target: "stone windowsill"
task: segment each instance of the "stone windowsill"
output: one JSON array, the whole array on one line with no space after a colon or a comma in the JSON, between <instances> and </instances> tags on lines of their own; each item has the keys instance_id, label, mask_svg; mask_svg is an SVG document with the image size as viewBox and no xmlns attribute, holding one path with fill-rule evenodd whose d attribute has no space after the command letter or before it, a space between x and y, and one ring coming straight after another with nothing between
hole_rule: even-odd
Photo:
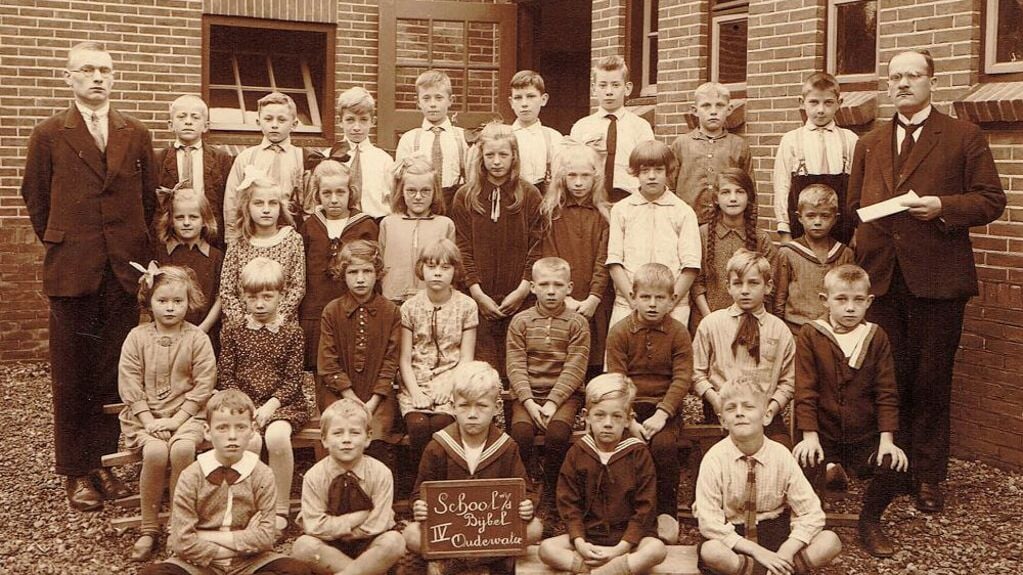
<instances>
[{"instance_id":1,"label":"stone windowsill","mask_svg":"<svg viewBox=\"0 0 1023 575\"><path fill-rule=\"evenodd\" d=\"M877 111L877 91L853 91L842 94L843 103L836 114L835 120L838 125L843 127L858 126L870 123L876 119Z\"/></svg>"},{"instance_id":2,"label":"stone windowsill","mask_svg":"<svg viewBox=\"0 0 1023 575\"><path fill-rule=\"evenodd\" d=\"M957 117L977 124L989 122L1023 122L1023 82L1000 82L979 84L962 99L952 103Z\"/></svg>"}]
</instances>

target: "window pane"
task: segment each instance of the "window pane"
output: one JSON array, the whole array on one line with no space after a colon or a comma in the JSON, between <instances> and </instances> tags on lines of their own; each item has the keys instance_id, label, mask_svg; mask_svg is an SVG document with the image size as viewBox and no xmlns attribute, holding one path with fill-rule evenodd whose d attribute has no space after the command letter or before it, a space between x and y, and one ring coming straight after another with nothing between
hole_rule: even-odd
<instances>
[{"instance_id":1,"label":"window pane","mask_svg":"<svg viewBox=\"0 0 1023 575\"><path fill-rule=\"evenodd\" d=\"M275 55L271 57L273 65L274 77L277 88L305 88L304 80L302 75L301 58L297 56L285 55Z\"/></svg>"},{"instance_id":2,"label":"window pane","mask_svg":"<svg viewBox=\"0 0 1023 575\"><path fill-rule=\"evenodd\" d=\"M244 54L240 53L236 55L238 62L240 76L242 85L252 87L270 87L270 80L268 72L265 54Z\"/></svg>"},{"instance_id":3,"label":"window pane","mask_svg":"<svg viewBox=\"0 0 1023 575\"><path fill-rule=\"evenodd\" d=\"M232 85L236 84L236 79L234 75L230 52L211 52L210 57L210 74L209 76L211 84L227 84Z\"/></svg>"},{"instance_id":4,"label":"window pane","mask_svg":"<svg viewBox=\"0 0 1023 575\"><path fill-rule=\"evenodd\" d=\"M747 37L748 31L747 20L745 19L720 22L719 27L719 50L717 56L718 60L718 82L727 84L736 83L744 83L746 79L747 51Z\"/></svg>"},{"instance_id":5,"label":"window pane","mask_svg":"<svg viewBox=\"0 0 1023 575\"><path fill-rule=\"evenodd\" d=\"M452 85L452 93L455 97L455 102L451 107L451 113L465 109L467 99L465 71L463 68L448 68L438 67L437 69L447 74L451 81Z\"/></svg>"},{"instance_id":6,"label":"window pane","mask_svg":"<svg viewBox=\"0 0 1023 575\"><path fill-rule=\"evenodd\" d=\"M1001 62L1016 62L1023 61L1023 9L1017 0L998 0L996 61Z\"/></svg>"},{"instance_id":7,"label":"window pane","mask_svg":"<svg viewBox=\"0 0 1023 575\"><path fill-rule=\"evenodd\" d=\"M410 60L428 62L429 54L429 24L428 20L406 19L398 19L396 23L396 42L397 48L396 57L400 60Z\"/></svg>"},{"instance_id":8,"label":"window pane","mask_svg":"<svg viewBox=\"0 0 1023 575\"><path fill-rule=\"evenodd\" d=\"M468 89L464 96L467 110L473 112L491 112L498 113L499 91L499 70L469 70L469 76Z\"/></svg>"},{"instance_id":9,"label":"window pane","mask_svg":"<svg viewBox=\"0 0 1023 575\"><path fill-rule=\"evenodd\" d=\"M312 119L309 103L307 95L299 93L290 93L289 95L295 100L298 115L299 125L304 126L313 126L315 125Z\"/></svg>"},{"instance_id":10,"label":"window pane","mask_svg":"<svg viewBox=\"0 0 1023 575\"><path fill-rule=\"evenodd\" d=\"M237 92L233 90L210 89L210 117L211 123L216 123L239 124L244 122L239 105Z\"/></svg>"},{"instance_id":11,"label":"window pane","mask_svg":"<svg viewBox=\"0 0 1023 575\"><path fill-rule=\"evenodd\" d=\"M498 65L500 54L500 33L497 23L485 22L469 22L469 48L468 61L474 64L489 64Z\"/></svg>"},{"instance_id":12,"label":"window pane","mask_svg":"<svg viewBox=\"0 0 1023 575\"><path fill-rule=\"evenodd\" d=\"M465 63L465 30L463 22L445 21L433 21L433 51L431 55L431 64L435 65L439 62L450 63Z\"/></svg>"},{"instance_id":13,"label":"window pane","mask_svg":"<svg viewBox=\"0 0 1023 575\"><path fill-rule=\"evenodd\" d=\"M649 64L647 80L647 84L652 86L657 84L658 48L658 37L656 33L648 37L648 56Z\"/></svg>"},{"instance_id":14,"label":"window pane","mask_svg":"<svg viewBox=\"0 0 1023 575\"><path fill-rule=\"evenodd\" d=\"M395 107L399 110L413 110L417 109L417 95L415 85L416 77L427 69L426 67L410 67L398 66L395 71Z\"/></svg>"},{"instance_id":15,"label":"window pane","mask_svg":"<svg viewBox=\"0 0 1023 575\"><path fill-rule=\"evenodd\" d=\"M250 124L256 124L258 116L258 100L267 94L263 91L245 91L243 94L245 105L245 123Z\"/></svg>"},{"instance_id":16,"label":"window pane","mask_svg":"<svg viewBox=\"0 0 1023 575\"><path fill-rule=\"evenodd\" d=\"M877 0L840 4L836 6L836 50L837 60L835 69L838 75L855 74L872 74L876 73L877 19Z\"/></svg>"}]
</instances>

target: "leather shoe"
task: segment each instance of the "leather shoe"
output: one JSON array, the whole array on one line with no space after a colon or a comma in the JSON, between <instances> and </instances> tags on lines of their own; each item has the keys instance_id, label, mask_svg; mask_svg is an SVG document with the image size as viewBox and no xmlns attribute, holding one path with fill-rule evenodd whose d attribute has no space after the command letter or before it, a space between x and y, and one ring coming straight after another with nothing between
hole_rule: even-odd
<instances>
[{"instance_id":1,"label":"leather shoe","mask_svg":"<svg viewBox=\"0 0 1023 575\"><path fill-rule=\"evenodd\" d=\"M944 502L943 494L939 484L922 482L919 487L915 500L915 507L922 512L931 513L939 512L943 510Z\"/></svg>"},{"instance_id":2,"label":"leather shoe","mask_svg":"<svg viewBox=\"0 0 1023 575\"><path fill-rule=\"evenodd\" d=\"M865 551L874 557L885 558L893 556L895 551L892 541L889 538L883 531L879 522L871 521L860 521L858 524L858 532L861 543Z\"/></svg>"},{"instance_id":3,"label":"leather shoe","mask_svg":"<svg viewBox=\"0 0 1023 575\"><path fill-rule=\"evenodd\" d=\"M129 559L133 562L147 562L154 556L159 544L159 536L155 534L144 534L140 536L132 547Z\"/></svg>"},{"instance_id":4,"label":"leather shoe","mask_svg":"<svg viewBox=\"0 0 1023 575\"><path fill-rule=\"evenodd\" d=\"M72 508L76 510L85 512L98 510L102 508L103 504L103 500L101 495L95 488L89 476L68 477L66 481L66 489L69 503Z\"/></svg>"},{"instance_id":5,"label":"leather shoe","mask_svg":"<svg viewBox=\"0 0 1023 575\"><path fill-rule=\"evenodd\" d=\"M92 474L94 484L105 500L113 500L125 498L131 496L132 492L127 487L113 472L106 468L95 470Z\"/></svg>"}]
</instances>

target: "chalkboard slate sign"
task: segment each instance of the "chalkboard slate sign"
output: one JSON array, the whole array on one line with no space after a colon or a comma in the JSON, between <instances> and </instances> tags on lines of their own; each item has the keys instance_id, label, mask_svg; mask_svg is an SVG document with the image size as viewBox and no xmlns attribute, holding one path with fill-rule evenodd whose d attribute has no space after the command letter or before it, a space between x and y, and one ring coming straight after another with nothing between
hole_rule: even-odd
<instances>
[{"instance_id":1,"label":"chalkboard slate sign","mask_svg":"<svg viewBox=\"0 0 1023 575\"><path fill-rule=\"evenodd\" d=\"M425 559L437 559L457 557L521 555L526 550L526 523L520 517L518 511L519 503L525 498L525 485L522 478L423 482L420 487L422 499L427 503L428 515L422 529L422 548Z\"/></svg>"}]
</instances>

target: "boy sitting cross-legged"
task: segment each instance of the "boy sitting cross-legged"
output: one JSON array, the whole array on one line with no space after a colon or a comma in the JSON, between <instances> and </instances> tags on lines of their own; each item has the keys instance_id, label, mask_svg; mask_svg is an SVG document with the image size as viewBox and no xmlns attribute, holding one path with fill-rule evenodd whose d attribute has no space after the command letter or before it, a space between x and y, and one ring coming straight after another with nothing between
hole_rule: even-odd
<instances>
[{"instance_id":1,"label":"boy sitting cross-legged","mask_svg":"<svg viewBox=\"0 0 1023 575\"><path fill-rule=\"evenodd\" d=\"M636 386L624 374L605 374L592 379L586 387L585 416L589 433L570 448L560 472L557 490L557 507L568 533L542 541L539 551L540 560L556 570L607 575L645 574L665 559L667 547L655 536L656 484L654 463L648 449L639 439L627 436L626 431L632 419L632 402L636 394Z\"/></svg>"},{"instance_id":2,"label":"boy sitting cross-legged","mask_svg":"<svg viewBox=\"0 0 1023 575\"><path fill-rule=\"evenodd\" d=\"M795 429L804 435L792 452L815 487L820 487L834 462L852 468L860 475L867 475L877 468L876 476L866 487L858 528L864 550L878 558L894 555L893 545L881 529L880 522L884 510L906 485L907 456L893 441L899 424L898 399L893 356L887 335L878 325L863 321L872 299L868 274L859 266L847 264L832 269L824 277L822 299L828 315L804 325L796 339Z\"/></svg>"},{"instance_id":3,"label":"boy sitting cross-legged","mask_svg":"<svg viewBox=\"0 0 1023 575\"><path fill-rule=\"evenodd\" d=\"M526 497L519 505L518 512L521 519L528 522L526 538L528 544L539 542L543 528L541 521L534 516L536 492L521 460L516 442L492 423L499 406L501 384L498 372L485 361L473 361L456 368L451 392L456 422L435 433L422 455L418 474L411 494L413 519L403 532L408 549L416 554L421 552L421 523L428 518L427 502L420 498L420 485L426 481L515 478L522 478L526 485ZM458 559L430 561L428 565L428 575L456 574L497 562L499 569L504 569L504 558Z\"/></svg>"},{"instance_id":4,"label":"boy sitting cross-legged","mask_svg":"<svg viewBox=\"0 0 1023 575\"><path fill-rule=\"evenodd\" d=\"M293 547L294 556L330 573L357 575L384 575L401 557L406 549L401 533L392 530L395 524L393 508L393 476L386 465L363 453L370 443L371 413L361 401L343 397L326 408L321 417L321 438L330 455L315 464L306 474L303 481L301 518L305 533L296 540Z\"/></svg>"},{"instance_id":5,"label":"boy sitting cross-legged","mask_svg":"<svg viewBox=\"0 0 1023 575\"><path fill-rule=\"evenodd\" d=\"M139 572L143 575L217 575L226 573L276 575L307 575L311 572L305 563L274 552L275 530L274 526L276 489L273 472L246 448L255 430L255 406L249 397L236 388L215 393L206 406L205 438L212 443L213 449L198 456L195 462L182 472L175 491L171 516L169 546L172 556L166 561L149 565Z\"/></svg>"},{"instance_id":6,"label":"boy sitting cross-legged","mask_svg":"<svg viewBox=\"0 0 1023 575\"><path fill-rule=\"evenodd\" d=\"M719 390L721 423L730 434L707 451L700 466L693 509L703 541L698 546L700 571L724 575L761 573L768 572L774 575L802 574L831 562L841 550L841 540L832 532L824 530L825 516L818 498L788 448L764 436L768 397L750 376L743 376L725 382Z\"/></svg>"}]
</instances>

